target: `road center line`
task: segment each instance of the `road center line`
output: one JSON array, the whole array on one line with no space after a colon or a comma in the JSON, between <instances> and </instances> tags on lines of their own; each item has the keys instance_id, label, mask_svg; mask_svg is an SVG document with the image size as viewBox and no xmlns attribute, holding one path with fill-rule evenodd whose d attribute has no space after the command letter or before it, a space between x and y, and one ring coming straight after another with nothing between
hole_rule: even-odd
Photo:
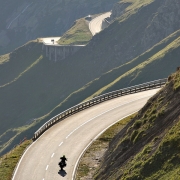
<instances>
[{"instance_id":1,"label":"road center line","mask_svg":"<svg viewBox=\"0 0 180 180\"><path fill-rule=\"evenodd\" d=\"M47 165L46 168L47 171L49 166L49 165Z\"/></svg>"},{"instance_id":2,"label":"road center line","mask_svg":"<svg viewBox=\"0 0 180 180\"><path fill-rule=\"evenodd\" d=\"M53 153L51 157L52 159L55 153Z\"/></svg>"},{"instance_id":3,"label":"road center line","mask_svg":"<svg viewBox=\"0 0 180 180\"><path fill-rule=\"evenodd\" d=\"M134 112L128 115L123 117L115 122L114 122L103 130L97 135L95 135L97 136L90 141L90 142L84 149L81 153L79 157L78 156L78 160L77 160L73 170L72 176L72 180L76 179L75 178L75 175L78 164L80 160L84 153L93 142L95 140L109 128L118 122L131 115L139 111L134 111Z\"/></svg>"},{"instance_id":4,"label":"road center line","mask_svg":"<svg viewBox=\"0 0 180 180\"><path fill-rule=\"evenodd\" d=\"M117 106L111 109L109 109L109 110L102 113L96 116L85 122L75 129L70 133L69 134L66 138L67 139L77 130L81 127L88 123L89 122L97 118L98 117L99 117L104 114L110 111L122 106L128 104L132 102L134 102L141 99L146 98L152 95L147 95L149 96L144 96L143 98L139 98L135 100L127 102L123 104Z\"/></svg>"},{"instance_id":5,"label":"road center line","mask_svg":"<svg viewBox=\"0 0 180 180\"><path fill-rule=\"evenodd\" d=\"M64 143L62 142L58 145L60 146Z\"/></svg>"}]
</instances>

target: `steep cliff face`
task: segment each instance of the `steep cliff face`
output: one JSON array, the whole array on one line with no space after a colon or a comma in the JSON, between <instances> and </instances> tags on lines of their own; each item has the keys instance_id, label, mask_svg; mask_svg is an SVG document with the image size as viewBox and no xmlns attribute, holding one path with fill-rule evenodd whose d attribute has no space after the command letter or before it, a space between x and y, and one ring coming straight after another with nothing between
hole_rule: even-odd
<instances>
[{"instance_id":1,"label":"steep cliff face","mask_svg":"<svg viewBox=\"0 0 180 180\"><path fill-rule=\"evenodd\" d=\"M111 10L114 3L118 1L118 0L109 1L109 0L104 1L100 0L96 1L95 0L91 1L71 0L51 0L53 1L45 0L41 0L37 1L31 0L30 1L24 0L18 0L12 1L8 0L6 1L0 0L0 23L1 21L0 30L0 55L11 51L15 48L25 43L30 40L34 39L38 37L53 36L60 36L67 30L68 30L75 20L90 14L94 14Z\"/></svg>"}]
</instances>

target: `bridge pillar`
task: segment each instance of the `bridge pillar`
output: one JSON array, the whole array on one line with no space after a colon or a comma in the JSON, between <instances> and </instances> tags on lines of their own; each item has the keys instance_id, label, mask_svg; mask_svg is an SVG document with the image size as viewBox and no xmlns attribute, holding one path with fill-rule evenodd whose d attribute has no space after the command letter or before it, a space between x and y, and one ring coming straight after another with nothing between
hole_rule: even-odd
<instances>
[{"instance_id":1,"label":"bridge pillar","mask_svg":"<svg viewBox=\"0 0 180 180\"><path fill-rule=\"evenodd\" d=\"M49 45L43 44L43 50L46 56L49 60L52 60L56 62L57 61L65 59L67 57L72 55L76 52L81 48L84 46L74 45L68 45L70 46L66 45L65 46L59 45Z\"/></svg>"},{"instance_id":2,"label":"bridge pillar","mask_svg":"<svg viewBox=\"0 0 180 180\"><path fill-rule=\"evenodd\" d=\"M49 47L49 60L51 60L51 47Z\"/></svg>"},{"instance_id":3,"label":"bridge pillar","mask_svg":"<svg viewBox=\"0 0 180 180\"><path fill-rule=\"evenodd\" d=\"M46 47L46 56L47 58L49 53L48 52L49 47L48 46L44 46Z\"/></svg>"},{"instance_id":4,"label":"bridge pillar","mask_svg":"<svg viewBox=\"0 0 180 180\"><path fill-rule=\"evenodd\" d=\"M55 50L55 63L57 60L57 48L58 47L54 46Z\"/></svg>"},{"instance_id":5,"label":"bridge pillar","mask_svg":"<svg viewBox=\"0 0 180 180\"><path fill-rule=\"evenodd\" d=\"M63 59L65 59L66 55L66 48L64 47L62 48L63 54Z\"/></svg>"}]
</instances>

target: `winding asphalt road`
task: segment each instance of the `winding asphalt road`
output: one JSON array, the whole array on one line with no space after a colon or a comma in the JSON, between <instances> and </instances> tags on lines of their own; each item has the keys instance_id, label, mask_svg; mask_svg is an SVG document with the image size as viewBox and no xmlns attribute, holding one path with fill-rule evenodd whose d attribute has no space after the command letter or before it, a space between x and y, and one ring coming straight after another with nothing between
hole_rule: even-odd
<instances>
[{"instance_id":1,"label":"winding asphalt road","mask_svg":"<svg viewBox=\"0 0 180 180\"><path fill-rule=\"evenodd\" d=\"M142 108L149 98L156 93L160 89L151 90L129 95L110 100L87 109L71 116L55 125L48 130L37 140L29 147L22 157L15 172L14 176L12 180L58 180L62 179L67 180L72 180L75 173L76 166L81 154L88 145L88 144L92 142L95 137L108 127L123 118L137 111ZM65 154L68 159L67 166L65 169L66 173L58 173L59 169L58 164L60 155L61 156Z\"/></svg>"},{"instance_id":2,"label":"winding asphalt road","mask_svg":"<svg viewBox=\"0 0 180 180\"><path fill-rule=\"evenodd\" d=\"M108 12L106 13L105 13L97 17L90 21L89 26L89 28L93 36L97 33L101 31L102 29L102 22L105 18L110 17L111 13L112 12Z\"/></svg>"},{"instance_id":3,"label":"winding asphalt road","mask_svg":"<svg viewBox=\"0 0 180 180\"><path fill-rule=\"evenodd\" d=\"M110 17L111 13L112 12L108 12L106 13L105 13L97 17L90 21L89 26L89 28L93 36L97 33L101 31L102 29L102 22L105 18ZM47 37L45 38L41 38L44 43L48 45L58 45L57 41L62 37ZM52 41L53 40L55 41Z\"/></svg>"}]
</instances>

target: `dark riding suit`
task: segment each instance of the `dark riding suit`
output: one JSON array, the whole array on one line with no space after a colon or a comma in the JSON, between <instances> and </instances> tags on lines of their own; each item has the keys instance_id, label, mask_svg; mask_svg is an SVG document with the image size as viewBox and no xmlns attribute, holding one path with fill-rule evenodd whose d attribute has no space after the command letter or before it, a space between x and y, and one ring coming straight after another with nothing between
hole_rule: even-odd
<instances>
[{"instance_id":1,"label":"dark riding suit","mask_svg":"<svg viewBox=\"0 0 180 180\"><path fill-rule=\"evenodd\" d=\"M66 165L66 161L67 161L66 157L62 156L64 157L59 158L62 160L59 162L59 167L62 162L64 167L67 166ZM63 168L63 167L61 167L61 171Z\"/></svg>"},{"instance_id":2,"label":"dark riding suit","mask_svg":"<svg viewBox=\"0 0 180 180\"><path fill-rule=\"evenodd\" d=\"M67 161L66 157L62 157L60 158L63 163L66 164L66 160Z\"/></svg>"}]
</instances>

